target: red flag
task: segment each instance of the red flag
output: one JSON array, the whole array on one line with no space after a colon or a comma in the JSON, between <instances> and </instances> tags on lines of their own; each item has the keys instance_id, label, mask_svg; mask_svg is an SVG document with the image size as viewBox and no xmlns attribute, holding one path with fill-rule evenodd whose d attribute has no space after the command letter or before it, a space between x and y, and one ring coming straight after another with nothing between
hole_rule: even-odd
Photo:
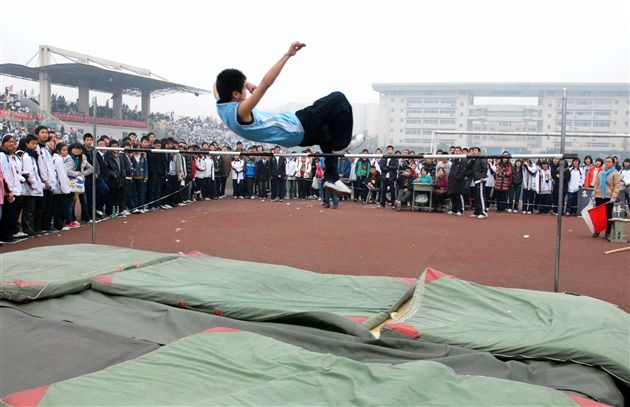
<instances>
[{"instance_id":1,"label":"red flag","mask_svg":"<svg viewBox=\"0 0 630 407\"><path fill-rule=\"evenodd\" d=\"M606 203L605 203L588 210L588 215L593 225L595 233L599 233L606 230L607 226L607 222Z\"/></svg>"}]
</instances>

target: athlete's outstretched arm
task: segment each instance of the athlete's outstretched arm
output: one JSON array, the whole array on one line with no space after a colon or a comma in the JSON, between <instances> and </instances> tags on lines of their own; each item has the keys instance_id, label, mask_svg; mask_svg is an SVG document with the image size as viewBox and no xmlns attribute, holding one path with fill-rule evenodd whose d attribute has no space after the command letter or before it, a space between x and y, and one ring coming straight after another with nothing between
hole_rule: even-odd
<instances>
[{"instance_id":1,"label":"athlete's outstretched arm","mask_svg":"<svg viewBox=\"0 0 630 407\"><path fill-rule=\"evenodd\" d=\"M238 105L238 118L246 122L250 122L252 119L251 112L260 101L269 87L271 86L279 75L289 58L296 55L299 50L306 46L306 44L298 42L293 42L287 52L282 57L265 75L260 83L257 87L253 86L253 91L248 85L248 90L250 90L251 95Z\"/></svg>"}]
</instances>

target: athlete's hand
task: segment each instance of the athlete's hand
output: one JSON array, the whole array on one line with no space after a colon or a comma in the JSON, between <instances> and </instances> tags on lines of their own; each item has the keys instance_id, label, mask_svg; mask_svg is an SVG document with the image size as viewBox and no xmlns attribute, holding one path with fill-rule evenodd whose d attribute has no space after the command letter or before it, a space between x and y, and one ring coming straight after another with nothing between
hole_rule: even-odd
<instances>
[{"instance_id":1,"label":"athlete's hand","mask_svg":"<svg viewBox=\"0 0 630 407\"><path fill-rule=\"evenodd\" d=\"M300 50L307 45L305 44L297 41L292 43L287 54L290 57L295 56L299 50Z\"/></svg>"},{"instance_id":2,"label":"athlete's hand","mask_svg":"<svg viewBox=\"0 0 630 407\"><path fill-rule=\"evenodd\" d=\"M254 84L249 82L246 82L245 86L249 92L253 94L257 87L258 86Z\"/></svg>"}]
</instances>

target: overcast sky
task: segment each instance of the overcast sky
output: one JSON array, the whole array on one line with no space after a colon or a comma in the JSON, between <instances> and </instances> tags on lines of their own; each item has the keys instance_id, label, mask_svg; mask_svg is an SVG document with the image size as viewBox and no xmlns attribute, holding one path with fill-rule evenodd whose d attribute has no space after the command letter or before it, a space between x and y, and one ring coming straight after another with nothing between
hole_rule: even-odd
<instances>
[{"instance_id":1,"label":"overcast sky","mask_svg":"<svg viewBox=\"0 0 630 407\"><path fill-rule=\"evenodd\" d=\"M539 0L515 1L357 1L351 0L285 1L187 1L151 2L111 0L104 2L64 1L50 2L22 0L3 4L0 58L2 63L27 63L42 43L146 68L170 81L210 90L217 73L227 67L240 69L256 84L295 39L308 45L287 63L282 74L263 100L261 108L271 108L293 102L309 102L334 90L341 90L354 102L378 102L378 94L372 90L372 83L379 82L523 81L532 82L630 82L630 2L626 0L573 1ZM152 110L191 114L215 114L212 96L180 95L153 99ZM14 83L16 87L36 87L2 76L2 87ZM75 99L78 91L69 89L63 92ZM131 106L141 103L132 98L124 101ZM57 56L58 63L69 62Z\"/></svg>"}]
</instances>

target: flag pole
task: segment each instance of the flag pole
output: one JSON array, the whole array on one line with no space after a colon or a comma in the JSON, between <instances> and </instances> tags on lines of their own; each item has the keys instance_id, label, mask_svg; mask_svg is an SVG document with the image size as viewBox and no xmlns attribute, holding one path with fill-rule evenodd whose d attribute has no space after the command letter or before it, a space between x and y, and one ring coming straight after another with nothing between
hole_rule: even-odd
<instances>
[{"instance_id":1,"label":"flag pole","mask_svg":"<svg viewBox=\"0 0 630 407\"><path fill-rule=\"evenodd\" d=\"M560 266L561 246L562 222L564 211L564 182L565 160L561 158L559 165L559 170L558 203L557 223L556 234L556 247L555 262L554 285L554 292L558 292L559 288L559 278ZM560 153L565 154L566 128L566 117L567 95L567 89L563 87L561 126L561 132Z\"/></svg>"}]
</instances>

